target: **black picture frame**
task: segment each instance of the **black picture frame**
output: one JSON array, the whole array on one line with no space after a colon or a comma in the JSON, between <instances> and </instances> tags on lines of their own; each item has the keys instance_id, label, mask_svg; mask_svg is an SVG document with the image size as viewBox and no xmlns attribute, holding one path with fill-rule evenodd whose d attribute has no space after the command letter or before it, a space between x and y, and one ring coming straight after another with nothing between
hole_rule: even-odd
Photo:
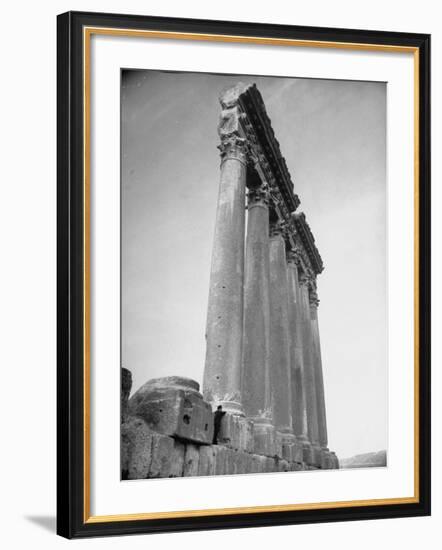
<instances>
[{"instance_id":1,"label":"black picture frame","mask_svg":"<svg viewBox=\"0 0 442 550\"><path fill-rule=\"evenodd\" d=\"M196 530L234 528L401 517L430 515L430 319L431 315L430 292L430 224L430 35L421 34L372 31L155 17L98 13L70 12L57 16L57 63L57 277L57 377L57 534L69 538ZM356 44L408 47L416 49L419 61L419 106L418 176L419 186L419 256L418 260L419 284L418 294L419 338L418 359L419 363L418 392L419 421L418 462L419 498L413 503L351 506L310 510L274 511L223 514L198 517L168 517L149 519L91 521L86 514L88 493L85 489L85 465L84 402L88 398L84 370L84 314L85 302L84 273L84 239L85 215L83 189L84 167L84 75L84 27L97 27L257 37Z\"/></svg>"}]
</instances>

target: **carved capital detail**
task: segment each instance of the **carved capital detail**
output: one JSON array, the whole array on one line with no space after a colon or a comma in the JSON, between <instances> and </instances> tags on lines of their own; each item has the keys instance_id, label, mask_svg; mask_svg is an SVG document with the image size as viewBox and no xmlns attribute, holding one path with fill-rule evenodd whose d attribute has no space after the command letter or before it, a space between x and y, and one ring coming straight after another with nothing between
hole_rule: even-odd
<instances>
[{"instance_id":1,"label":"carved capital detail","mask_svg":"<svg viewBox=\"0 0 442 550\"><path fill-rule=\"evenodd\" d=\"M283 220L279 219L276 221L271 223L270 226L270 237L283 236L286 228L286 224Z\"/></svg>"},{"instance_id":2,"label":"carved capital detail","mask_svg":"<svg viewBox=\"0 0 442 550\"><path fill-rule=\"evenodd\" d=\"M311 307L313 308L317 308L319 304L319 301L317 292L314 290L310 290L309 297L309 302Z\"/></svg>"},{"instance_id":3,"label":"carved capital detail","mask_svg":"<svg viewBox=\"0 0 442 550\"><path fill-rule=\"evenodd\" d=\"M269 203L270 197L268 184L264 181L262 184L256 187L250 188L248 192L248 208L257 204L263 204L267 206Z\"/></svg>"},{"instance_id":4,"label":"carved capital detail","mask_svg":"<svg viewBox=\"0 0 442 550\"><path fill-rule=\"evenodd\" d=\"M243 164L247 164L247 151L246 140L237 135L232 134L230 135L222 136L220 145L218 147L221 153L221 163L228 159L235 159L243 163Z\"/></svg>"},{"instance_id":5,"label":"carved capital detail","mask_svg":"<svg viewBox=\"0 0 442 550\"><path fill-rule=\"evenodd\" d=\"M300 286L309 288L311 286L312 280L311 276L307 273L306 272L302 272L299 277L299 282Z\"/></svg>"},{"instance_id":6,"label":"carved capital detail","mask_svg":"<svg viewBox=\"0 0 442 550\"><path fill-rule=\"evenodd\" d=\"M221 153L222 162L227 159L236 159L245 164L247 163L247 159L248 149L246 139L241 137L240 133L241 123L240 125L241 114L239 108L236 106L222 110L218 127L218 131L221 141L220 145L218 147Z\"/></svg>"},{"instance_id":7,"label":"carved capital detail","mask_svg":"<svg viewBox=\"0 0 442 550\"><path fill-rule=\"evenodd\" d=\"M300 266L302 261L301 250L297 247L295 247L290 250L287 254L287 259L288 263L296 266Z\"/></svg>"}]
</instances>

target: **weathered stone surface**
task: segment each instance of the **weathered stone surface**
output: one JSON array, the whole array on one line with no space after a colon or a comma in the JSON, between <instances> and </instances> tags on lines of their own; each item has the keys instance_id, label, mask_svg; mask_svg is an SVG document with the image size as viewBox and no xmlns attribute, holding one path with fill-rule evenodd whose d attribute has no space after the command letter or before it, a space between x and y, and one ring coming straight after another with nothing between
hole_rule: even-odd
<instances>
[{"instance_id":1,"label":"weathered stone surface","mask_svg":"<svg viewBox=\"0 0 442 550\"><path fill-rule=\"evenodd\" d=\"M312 465L313 465L317 468L321 468L322 460L322 451L321 449L317 447L313 447L313 461Z\"/></svg>"},{"instance_id":2,"label":"weathered stone surface","mask_svg":"<svg viewBox=\"0 0 442 550\"><path fill-rule=\"evenodd\" d=\"M240 423L239 449L245 451L249 453L253 452L254 448L254 424L253 420L246 418L241 418Z\"/></svg>"},{"instance_id":3,"label":"weathered stone surface","mask_svg":"<svg viewBox=\"0 0 442 550\"><path fill-rule=\"evenodd\" d=\"M218 437L218 443L220 444L236 450L246 450L250 452L253 448L253 421L237 415L227 413L222 417L220 431Z\"/></svg>"},{"instance_id":4,"label":"weathered stone surface","mask_svg":"<svg viewBox=\"0 0 442 550\"><path fill-rule=\"evenodd\" d=\"M152 433L152 458L149 471L149 477L156 478L162 478L171 476L172 466L172 460L175 442L173 438L157 433Z\"/></svg>"},{"instance_id":5,"label":"weathered stone surface","mask_svg":"<svg viewBox=\"0 0 442 550\"><path fill-rule=\"evenodd\" d=\"M215 475L215 465L216 461L215 457L216 451L216 446L201 446L199 452L198 475L201 476L206 476Z\"/></svg>"},{"instance_id":6,"label":"weathered stone surface","mask_svg":"<svg viewBox=\"0 0 442 550\"><path fill-rule=\"evenodd\" d=\"M314 365L315 374L316 394L318 413L318 442L321 447L326 448L328 441L326 415L324 390L323 373L321 354L318 321L318 307L319 301L315 291L310 293L310 307L311 323L312 345L312 357Z\"/></svg>"},{"instance_id":7,"label":"weathered stone surface","mask_svg":"<svg viewBox=\"0 0 442 550\"><path fill-rule=\"evenodd\" d=\"M300 463L304 462L303 461L303 445L300 441L295 441L293 448L293 450L292 461Z\"/></svg>"},{"instance_id":8,"label":"weathered stone surface","mask_svg":"<svg viewBox=\"0 0 442 550\"><path fill-rule=\"evenodd\" d=\"M132 376L131 372L127 369L121 367L121 407L120 411L121 415L121 421L124 421L128 415L128 401L130 393L132 386Z\"/></svg>"},{"instance_id":9,"label":"weathered stone surface","mask_svg":"<svg viewBox=\"0 0 442 550\"><path fill-rule=\"evenodd\" d=\"M315 454L312 447L310 446L304 446L303 451L303 462L310 466L315 464Z\"/></svg>"},{"instance_id":10,"label":"weathered stone surface","mask_svg":"<svg viewBox=\"0 0 442 550\"><path fill-rule=\"evenodd\" d=\"M265 457L264 470L262 471L269 473L278 471L278 459L276 458L269 457Z\"/></svg>"},{"instance_id":11,"label":"weathered stone surface","mask_svg":"<svg viewBox=\"0 0 442 550\"><path fill-rule=\"evenodd\" d=\"M267 457L266 457L262 455L253 454L252 457L252 467L251 472L254 473L261 473L267 470L265 470L265 469L267 461Z\"/></svg>"},{"instance_id":12,"label":"weathered stone surface","mask_svg":"<svg viewBox=\"0 0 442 550\"><path fill-rule=\"evenodd\" d=\"M226 447L220 446L213 446L214 454L214 471L215 475L223 475L227 473L228 461L228 456L227 458L228 450Z\"/></svg>"},{"instance_id":13,"label":"weathered stone surface","mask_svg":"<svg viewBox=\"0 0 442 550\"><path fill-rule=\"evenodd\" d=\"M330 456L332 463L334 469L339 469L340 467L339 460L335 453L334 452L330 452Z\"/></svg>"},{"instance_id":14,"label":"weathered stone surface","mask_svg":"<svg viewBox=\"0 0 442 550\"><path fill-rule=\"evenodd\" d=\"M152 458L152 447L153 433L142 419L133 417L129 417L121 426L121 465L122 479L142 479L148 477Z\"/></svg>"},{"instance_id":15,"label":"weathered stone surface","mask_svg":"<svg viewBox=\"0 0 442 550\"><path fill-rule=\"evenodd\" d=\"M238 135L239 110L236 106L222 112L219 128L221 140L220 149L222 158L212 259L206 331L206 356L203 387L205 399L215 406L221 405L225 411L242 413L241 400L241 376L243 321L245 214L246 146L245 140Z\"/></svg>"},{"instance_id":16,"label":"weathered stone surface","mask_svg":"<svg viewBox=\"0 0 442 550\"><path fill-rule=\"evenodd\" d=\"M199 467L199 451L200 447L192 444L187 444L186 446L184 460L184 476L194 476L198 475Z\"/></svg>"},{"instance_id":17,"label":"weathered stone surface","mask_svg":"<svg viewBox=\"0 0 442 550\"><path fill-rule=\"evenodd\" d=\"M167 377L151 380L145 384L130 398L129 405L131 414L141 417L154 430L160 433L180 438L187 441L208 444L212 443L213 435L213 417L211 406L203 400L198 390L199 386L197 382L186 378L178 377Z\"/></svg>"},{"instance_id":18,"label":"weathered stone surface","mask_svg":"<svg viewBox=\"0 0 442 550\"><path fill-rule=\"evenodd\" d=\"M184 470L185 446L182 442L175 440L172 455L170 471L170 477L182 477Z\"/></svg>"},{"instance_id":19,"label":"weathered stone surface","mask_svg":"<svg viewBox=\"0 0 442 550\"><path fill-rule=\"evenodd\" d=\"M292 404L290 374L291 367L290 360L289 313L287 268L286 259L286 245L282 235L283 227L278 223L273 223L270 230L271 234L269 244L270 266L270 383L273 421L278 431L293 434L291 413L292 415L291 405Z\"/></svg>"},{"instance_id":20,"label":"weathered stone surface","mask_svg":"<svg viewBox=\"0 0 442 550\"><path fill-rule=\"evenodd\" d=\"M269 413L271 409L269 378L270 313L269 290L269 213L268 208L269 196L268 185L261 182L260 178L254 178L249 176L249 182L247 228L245 275L244 292L244 325L242 383L241 393L244 410L247 417L259 417Z\"/></svg>"},{"instance_id":21,"label":"weathered stone surface","mask_svg":"<svg viewBox=\"0 0 442 550\"><path fill-rule=\"evenodd\" d=\"M311 321L310 309L309 292L310 278L304 273L299 281L300 299L299 303L302 315L303 359L306 409L307 411L308 439L312 445L317 445L319 441L318 429L318 411L316 391L316 385L315 370L313 352L313 345Z\"/></svg>"},{"instance_id":22,"label":"weathered stone surface","mask_svg":"<svg viewBox=\"0 0 442 550\"><path fill-rule=\"evenodd\" d=\"M268 456L274 456L277 454L276 433L275 428L269 424L255 423L253 431L254 438L253 451L256 454Z\"/></svg>"},{"instance_id":23,"label":"weathered stone surface","mask_svg":"<svg viewBox=\"0 0 442 550\"><path fill-rule=\"evenodd\" d=\"M290 465L289 461L282 459L276 461L276 463L277 471L281 472L285 472L290 471Z\"/></svg>"}]
</instances>

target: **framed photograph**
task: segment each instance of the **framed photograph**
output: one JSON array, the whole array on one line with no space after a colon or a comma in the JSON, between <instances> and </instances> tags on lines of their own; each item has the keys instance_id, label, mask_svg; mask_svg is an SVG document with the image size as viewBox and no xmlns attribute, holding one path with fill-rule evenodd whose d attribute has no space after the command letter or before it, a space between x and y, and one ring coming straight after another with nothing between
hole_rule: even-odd
<instances>
[{"instance_id":1,"label":"framed photograph","mask_svg":"<svg viewBox=\"0 0 442 550\"><path fill-rule=\"evenodd\" d=\"M91 13L70 12L58 16L58 533L67 538L430 515L430 35Z\"/></svg>"}]
</instances>

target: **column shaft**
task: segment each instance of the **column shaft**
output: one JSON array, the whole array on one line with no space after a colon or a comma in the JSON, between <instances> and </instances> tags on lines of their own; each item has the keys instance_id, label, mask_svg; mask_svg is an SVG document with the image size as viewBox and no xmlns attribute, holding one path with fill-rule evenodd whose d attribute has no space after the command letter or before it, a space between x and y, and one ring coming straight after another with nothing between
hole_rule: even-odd
<instances>
[{"instance_id":1,"label":"column shaft","mask_svg":"<svg viewBox=\"0 0 442 550\"><path fill-rule=\"evenodd\" d=\"M313 346L309 298L309 290L307 282L303 280L300 285L303 322L303 357L305 377L305 394L307 415L308 433L308 439L313 446L318 446L319 442L318 427L317 401L316 394L316 382L315 371L313 361Z\"/></svg>"},{"instance_id":2,"label":"column shaft","mask_svg":"<svg viewBox=\"0 0 442 550\"><path fill-rule=\"evenodd\" d=\"M251 189L249 193L246 250L244 304L243 366L242 371L242 403L246 416L259 420L270 420L271 414L270 388L269 381L270 310L269 301L269 221L268 200L266 192L258 189Z\"/></svg>"},{"instance_id":3,"label":"column shaft","mask_svg":"<svg viewBox=\"0 0 442 550\"><path fill-rule=\"evenodd\" d=\"M272 405L273 419L276 429L283 434L293 435L291 412L290 352L288 324L288 286L286 260L285 243L281 234L276 234L270 238L270 371L270 381Z\"/></svg>"},{"instance_id":4,"label":"column shaft","mask_svg":"<svg viewBox=\"0 0 442 550\"><path fill-rule=\"evenodd\" d=\"M308 443L307 408L305 394L305 379L303 349L303 326L301 298L298 277L298 270L293 253L289 253L288 270L289 302L289 321L290 343L291 378L292 406L292 421L294 434L301 443Z\"/></svg>"},{"instance_id":5,"label":"column shaft","mask_svg":"<svg viewBox=\"0 0 442 550\"><path fill-rule=\"evenodd\" d=\"M317 404L318 414L318 437L320 446L324 449L327 449L328 440L324 388L322 363L320 345L318 318L318 305L315 299L311 304L311 320L313 347L313 358L315 371Z\"/></svg>"},{"instance_id":6,"label":"column shaft","mask_svg":"<svg viewBox=\"0 0 442 550\"><path fill-rule=\"evenodd\" d=\"M221 145L222 159L219 191L212 258L206 334L207 342L203 387L205 399L216 405L222 405L224 410L242 415L240 388L241 375L243 316L244 250L245 222L245 191L246 163L243 140L234 136L230 136Z\"/></svg>"}]
</instances>

